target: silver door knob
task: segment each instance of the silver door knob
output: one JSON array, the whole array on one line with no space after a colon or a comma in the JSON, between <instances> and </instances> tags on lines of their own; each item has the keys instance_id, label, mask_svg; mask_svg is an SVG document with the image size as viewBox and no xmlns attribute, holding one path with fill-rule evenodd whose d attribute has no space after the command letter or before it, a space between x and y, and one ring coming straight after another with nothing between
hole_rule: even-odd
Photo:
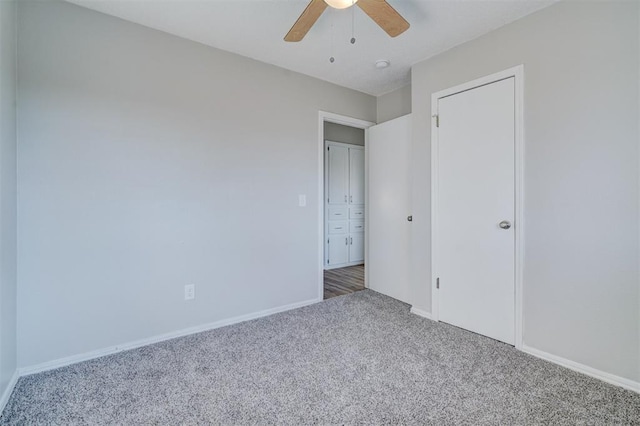
<instances>
[{"instance_id":1,"label":"silver door knob","mask_svg":"<svg viewBox=\"0 0 640 426\"><path fill-rule=\"evenodd\" d=\"M509 221L505 220L504 220L499 223L499 227L506 230L511 228L511 223Z\"/></svg>"}]
</instances>

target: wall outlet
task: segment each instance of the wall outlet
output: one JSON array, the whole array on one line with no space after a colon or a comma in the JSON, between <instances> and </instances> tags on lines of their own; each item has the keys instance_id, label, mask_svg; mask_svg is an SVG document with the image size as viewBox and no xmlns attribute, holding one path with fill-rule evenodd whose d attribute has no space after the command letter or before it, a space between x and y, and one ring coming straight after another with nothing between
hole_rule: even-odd
<instances>
[{"instance_id":1,"label":"wall outlet","mask_svg":"<svg viewBox=\"0 0 640 426\"><path fill-rule=\"evenodd\" d=\"M187 300L191 300L195 298L195 285L193 284L189 284L191 285L185 285L184 290L184 299Z\"/></svg>"},{"instance_id":2,"label":"wall outlet","mask_svg":"<svg viewBox=\"0 0 640 426\"><path fill-rule=\"evenodd\" d=\"M298 203L299 207L305 207L306 205L306 194L300 194L298 199Z\"/></svg>"}]
</instances>

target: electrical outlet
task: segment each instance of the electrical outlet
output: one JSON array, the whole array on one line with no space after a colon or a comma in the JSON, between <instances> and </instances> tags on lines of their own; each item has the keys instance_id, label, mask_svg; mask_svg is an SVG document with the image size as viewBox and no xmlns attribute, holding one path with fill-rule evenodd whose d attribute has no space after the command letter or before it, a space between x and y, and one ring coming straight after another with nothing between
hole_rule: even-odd
<instances>
[{"instance_id":1,"label":"electrical outlet","mask_svg":"<svg viewBox=\"0 0 640 426\"><path fill-rule=\"evenodd\" d=\"M305 207L307 202L306 201L306 194L300 194L299 196L298 203L299 207Z\"/></svg>"},{"instance_id":2,"label":"electrical outlet","mask_svg":"<svg viewBox=\"0 0 640 426\"><path fill-rule=\"evenodd\" d=\"M191 300L195 298L195 285L193 284L189 284L191 285L185 285L184 290L184 299L187 300Z\"/></svg>"}]
</instances>

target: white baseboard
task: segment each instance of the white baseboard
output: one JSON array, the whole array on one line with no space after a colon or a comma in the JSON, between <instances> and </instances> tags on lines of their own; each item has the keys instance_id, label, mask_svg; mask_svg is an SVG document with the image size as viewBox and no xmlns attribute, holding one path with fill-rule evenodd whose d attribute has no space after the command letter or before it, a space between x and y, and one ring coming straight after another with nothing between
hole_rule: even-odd
<instances>
[{"instance_id":1,"label":"white baseboard","mask_svg":"<svg viewBox=\"0 0 640 426\"><path fill-rule=\"evenodd\" d=\"M638 382L611 374L561 357L556 355L550 354L523 344L521 350L524 352L541 359L546 360L578 372L601 380L614 385L622 387L626 389L640 393L640 382Z\"/></svg>"},{"instance_id":2,"label":"white baseboard","mask_svg":"<svg viewBox=\"0 0 640 426\"><path fill-rule=\"evenodd\" d=\"M432 318L431 313L428 312L411 306L410 313L432 320Z\"/></svg>"},{"instance_id":3,"label":"white baseboard","mask_svg":"<svg viewBox=\"0 0 640 426\"><path fill-rule=\"evenodd\" d=\"M1 413L9 399L19 377L55 369L88 360L172 339L214 329L295 309L321 302L321 298L309 300L214 322L159 335L119 345L67 357L31 366L19 368L12 377L7 387L0 398L0 413ZM521 350L531 355L617 386L640 393L640 382L635 381L614 375L531 347L523 344ZM418 308L412 307L410 313L432 320L431 314Z\"/></svg>"},{"instance_id":4,"label":"white baseboard","mask_svg":"<svg viewBox=\"0 0 640 426\"><path fill-rule=\"evenodd\" d=\"M599 370L592 367L569 360L537 349L529 346L523 343L520 350L526 353L536 357L559 365L617 386L636 392L640 393L640 382L638 382ZM410 310L411 313L431 320L433 319L430 313L420 309L413 307Z\"/></svg>"},{"instance_id":5,"label":"white baseboard","mask_svg":"<svg viewBox=\"0 0 640 426\"><path fill-rule=\"evenodd\" d=\"M18 369L18 376L24 376L50 370L93 359L105 356L176 338L210 330L251 320L282 312L291 310L314 304L322 301L322 297L265 310L188 328L118 345L58 359L30 366L24 367Z\"/></svg>"},{"instance_id":6,"label":"white baseboard","mask_svg":"<svg viewBox=\"0 0 640 426\"><path fill-rule=\"evenodd\" d=\"M17 369L12 376L0 398L0 415L6 406L13 391L17 383L19 376Z\"/></svg>"}]
</instances>

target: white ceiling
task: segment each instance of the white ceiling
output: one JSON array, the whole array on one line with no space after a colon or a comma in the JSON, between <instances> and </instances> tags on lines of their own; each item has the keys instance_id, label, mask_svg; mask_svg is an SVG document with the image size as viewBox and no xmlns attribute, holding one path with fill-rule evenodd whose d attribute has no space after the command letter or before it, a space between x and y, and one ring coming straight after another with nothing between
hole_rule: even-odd
<instances>
[{"instance_id":1,"label":"white ceiling","mask_svg":"<svg viewBox=\"0 0 640 426\"><path fill-rule=\"evenodd\" d=\"M411 25L408 31L395 38L391 38L357 7L343 10L328 8L301 42L286 43L282 39L307 5L308 0L67 0L73 3L185 38L311 76L376 96L383 94L410 83L410 68L414 64L552 4L555 0L387 0ZM392 66L383 70L375 69L374 62L380 59L389 59ZM354 17L356 44L349 44ZM335 63L328 61L331 56L335 57Z\"/></svg>"}]
</instances>

